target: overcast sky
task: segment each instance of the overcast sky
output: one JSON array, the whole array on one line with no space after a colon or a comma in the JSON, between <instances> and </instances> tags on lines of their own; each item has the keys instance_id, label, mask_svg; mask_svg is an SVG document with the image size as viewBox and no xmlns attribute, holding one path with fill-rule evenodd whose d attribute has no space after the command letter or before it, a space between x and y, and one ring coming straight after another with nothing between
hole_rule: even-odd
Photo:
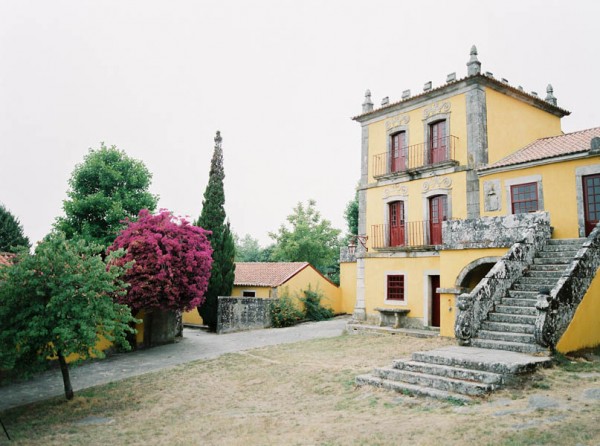
<instances>
[{"instance_id":1,"label":"overcast sky","mask_svg":"<svg viewBox=\"0 0 600 446\"><path fill-rule=\"evenodd\" d=\"M562 120L565 133L600 125L600 39L597 32L600 1L509 1L364 1L342 0L165 1L0 0L0 201L20 219L26 233L34 243L48 233L56 217L61 214L70 175L90 148L98 148L101 141L125 150L129 156L142 160L153 174L152 191L160 196L159 206L193 218L199 216L213 149L215 131L220 129L223 139L227 215L236 234L250 234L264 245L270 242L268 231L275 231L298 202L314 198L323 216L345 231L344 208L353 195L360 173L360 126L349 118L360 113L365 89L371 89L376 106L385 95L397 101L406 88L417 94L428 80L438 87L452 71L464 77L471 45L477 45L483 70L544 96L547 83L552 83L559 105L573 113Z\"/></svg>"}]
</instances>

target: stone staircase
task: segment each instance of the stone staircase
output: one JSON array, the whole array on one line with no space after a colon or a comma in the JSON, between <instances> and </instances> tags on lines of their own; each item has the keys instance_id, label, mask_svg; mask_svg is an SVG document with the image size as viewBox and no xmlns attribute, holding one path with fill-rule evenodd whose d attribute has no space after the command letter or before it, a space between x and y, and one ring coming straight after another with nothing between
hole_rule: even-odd
<instances>
[{"instance_id":1,"label":"stone staircase","mask_svg":"<svg viewBox=\"0 0 600 446\"><path fill-rule=\"evenodd\" d=\"M538 253L533 262L525 273L517 280L499 305L495 305L495 310L489 313L487 320L483 322L481 328L472 340L472 346L492 349L507 350L524 353L538 353L548 351L536 344L533 336L537 312L535 306L539 289L551 290L576 254L585 239L550 239L542 251Z\"/></svg>"},{"instance_id":2,"label":"stone staircase","mask_svg":"<svg viewBox=\"0 0 600 446\"><path fill-rule=\"evenodd\" d=\"M533 336L537 312L535 307L538 291L543 288L552 289L579 249L585 239L557 239L548 241L543 250L536 255L533 262L524 273L513 285L499 304L489 314L469 347L452 346L427 352L415 352L410 359L395 360L391 367L376 368L372 374L358 376L355 381L359 385L372 385L404 393L467 402L478 396L485 395L494 390L517 381L524 375L532 372L541 366L549 366L552 360L548 355L548 350L536 344Z\"/></svg>"}]
</instances>

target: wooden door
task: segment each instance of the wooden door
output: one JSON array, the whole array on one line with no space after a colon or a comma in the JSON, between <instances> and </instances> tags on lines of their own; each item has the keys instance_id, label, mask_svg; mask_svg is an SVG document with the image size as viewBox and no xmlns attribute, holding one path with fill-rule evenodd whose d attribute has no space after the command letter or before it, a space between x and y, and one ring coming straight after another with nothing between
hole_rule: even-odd
<instances>
[{"instance_id":1,"label":"wooden door","mask_svg":"<svg viewBox=\"0 0 600 446\"><path fill-rule=\"evenodd\" d=\"M436 291L440 286L440 275L430 276L431 292L431 326L436 327L440 327L440 317L441 309L440 298L440 294Z\"/></svg>"},{"instance_id":2,"label":"wooden door","mask_svg":"<svg viewBox=\"0 0 600 446\"><path fill-rule=\"evenodd\" d=\"M391 158L390 162L391 166L391 172L398 172L406 170L407 167L406 162L406 132L400 132L391 136Z\"/></svg>"},{"instance_id":3,"label":"wooden door","mask_svg":"<svg viewBox=\"0 0 600 446\"><path fill-rule=\"evenodd\" d=\"M402 201L397 201L389 204L389 224L390 232L389 236L390 242L390 246L403 246L405 243L405 229L404 206Z\"/></svg>"},{"instance_id":4,"label":"wooden door","mask_svg":"<svg viewBox=\"0 0 600 446\"><path fill-rule=\"evenodd\" d=\"M596 174L583 177L584 205L585 235L588 236L594 228L600 219L600 174Z\"/></svg>"},{"instance_id":5,"label":"wooden door","mask_svg":"<svg viewBox=\"0 0 600 446\"><path fill-rule=\"evenodd\" d=\"M430 125L430 131L429 150L430 148L429 160L431 164L437 163L445 161L449 158L447 154L446 121L440 121Z\"/></svg>"},{"instance_id":6,"label":"wooden door","mask_svg":"<svg viewBox=\"0 0 600 446\"><path fill-rule=\"evenodd\" d=\"M429 199L430 235L430 245L442 245L442 222L447 219L447 197L444 195L438 195Z\"/></svg>"}]
</instances>

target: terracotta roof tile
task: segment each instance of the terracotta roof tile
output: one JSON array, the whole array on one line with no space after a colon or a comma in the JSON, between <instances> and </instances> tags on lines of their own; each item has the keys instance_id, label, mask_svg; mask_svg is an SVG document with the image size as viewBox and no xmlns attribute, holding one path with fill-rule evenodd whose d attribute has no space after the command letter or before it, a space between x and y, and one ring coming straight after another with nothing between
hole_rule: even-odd
<instances>
[{"instance_id":1,"label":"terracotta roof tile","mask_svg":"<svg viewBox=\"0 0 600 446\"><path fill-rule=\"evenodd\" d=\"M479 171L485 171L491 169L525 163L589 151L591 139L595 137L600 137L600 127L598 127L552 137L548 137L539 139L498 161L490 165L480 168Z\"/></svg>"},{"instance_id":2,"label":"terracotta roof tile","mask_svg":"<svg viewBox=\"0 0 600 446\"><path fill-rule=\"evenodd\" d=\"M307 262L280 262L276 263L270 262L236 262L234 285L239 286L262 286L277 287L284 283L293 276L309 265Z\"/></svg>"}]
</instances>

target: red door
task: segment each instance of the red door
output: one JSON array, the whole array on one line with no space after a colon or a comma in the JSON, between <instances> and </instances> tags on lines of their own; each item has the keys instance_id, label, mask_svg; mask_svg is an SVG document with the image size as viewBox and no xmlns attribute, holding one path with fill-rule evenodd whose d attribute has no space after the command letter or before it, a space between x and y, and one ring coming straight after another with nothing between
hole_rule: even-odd
<instances>
[{"instance_id":1,"label":"red door","mask_svg":"<svg viewBox=\"0 0 600 446\"><path fill-rule=\"evenodd\" d=\"M430 233L430 245L442 245L442 222L447 219L447 197L444 195L438 195L429 199Z\"/></svg>"},{"instance_id":2,"label":"red door","mask_svg":"<svg viewBox=\"0 0 600 446\"><path fill-rule=\"evenodd\" d=\"M431 164L442 162L448 160L447 151L446 125L446 121L440 121L430 125L430 139L429 144L430 154L429 159Z\"/></svg>"},{"instance_id":3,"label":"red door","mask_svg":"<svg viewBox=\"0 0 600 446\"><path fill-rule=\"evenodd\" d=\"M440 300L440 294L436 291L440 286L440 278L439 274L434 276L430 276L431 290L431 294L432 298L431 303L431 326L436 327L440 327L440 315L441 311Z\"/></svg>"},{"instance_id":4,"label":"red door","mask_svg":"<svg viewBox=\"0 0 600 446\"><path fill-rule=\"evenodd\" d=\"M406 132L400 132L391 136L391 172L397 172L406 170Z\"/></svg>"},{"instance_id":5,"label":"red door","mask_svg":"<svg viewBox=\"0 0 600 446\"><path fill-rule=\"evenodd\" d=\"M390 238L390 246L403 246L405 243L405 231L404 208L402 201L397 201L389 204L389 216Z\"/></svg>"},{"instance_id":6,"label":"red door","mask_svg":"<svg viewBox=\"0 0 600 446\"><path fill-rule=\"evenodd\" d=\"M585 235L588 236L594 228L600 219L600 174L595 174L597 175L584 176L583 179L584 201Z\"/></svg>"}]
</instances>

